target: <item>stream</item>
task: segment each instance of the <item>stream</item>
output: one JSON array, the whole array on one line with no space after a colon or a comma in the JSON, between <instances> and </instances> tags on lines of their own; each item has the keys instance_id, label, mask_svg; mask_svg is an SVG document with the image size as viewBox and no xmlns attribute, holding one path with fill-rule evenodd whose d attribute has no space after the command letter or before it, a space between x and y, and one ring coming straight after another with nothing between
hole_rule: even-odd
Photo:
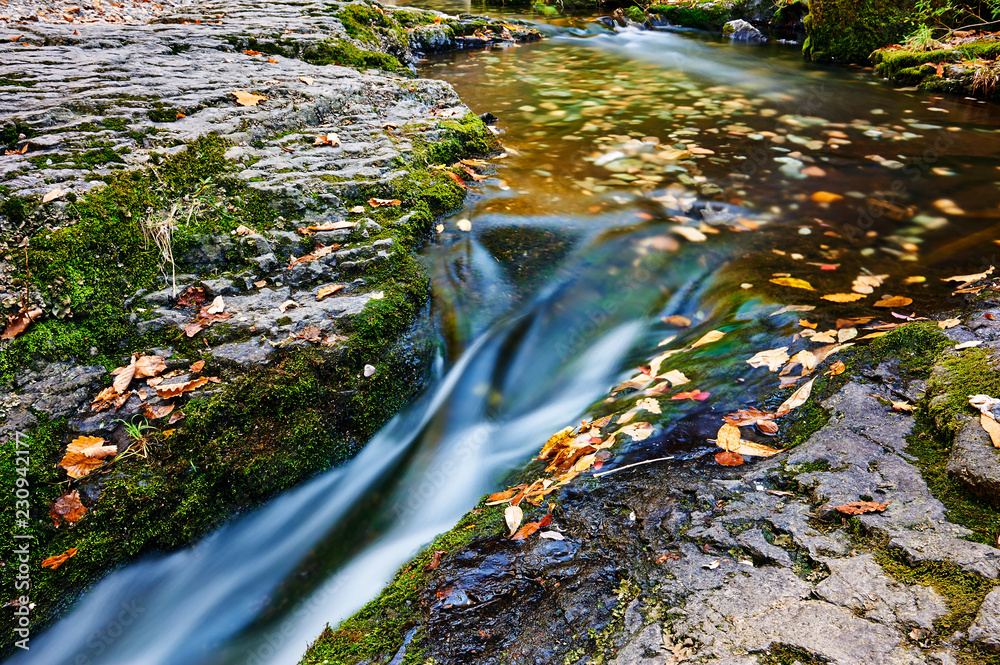
<instances>
[{"instance_id":1,"label":"stream","mask_svg":"<svg viewBox=\"0 0 1000 665\"><path fill-rule=\"evenodd\" d=\"M877 314L888 323L948 309L951 286L941 278L984 270L994 263L1000 226L997 192L1000 112L993 104L890 88L863 70L822 68L802 62L797 44L740 45L695 32L609 30L580 16L541 24L549 39L506 49L436 56L422 63L419 75L449 81L475 113L494 113L506 154L474 170L492 174L471 186L465 209L441 221L423 253L434 288L434 313L442 341L429 388L348 463L295 488L181 552L147 558L108 575L13 663L141 665L292 664L328 623L334 625L376 595L403 563L533 457L551 434L586 417L618 412L636 396L608 392L663 349L685 349L710 330L726 332L721 343L688 351L679 367L709 399L665 400L654 437L614 450L605 467L671 455L678 464L703 464L720 417L776 389L777 377L744 362L755 352L792 344L803 316L828 329L836 318ZM885 288L868 297L869 305L885 293L911 298L912 305L884 310L822 300L820 294L851 293L851 281L861 274L884 275ZM783 305L817 306L816 311L773 314ZM773 283L771 279L804 279L812 290Z\"/></svg>"}]
</instances>

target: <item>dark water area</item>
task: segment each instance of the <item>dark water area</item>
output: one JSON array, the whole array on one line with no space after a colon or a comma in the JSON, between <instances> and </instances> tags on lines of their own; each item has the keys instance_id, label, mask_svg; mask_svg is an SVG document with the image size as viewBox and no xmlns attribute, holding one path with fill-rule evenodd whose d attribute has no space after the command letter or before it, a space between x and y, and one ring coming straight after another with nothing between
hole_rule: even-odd
<instances>
[{"instance_id":1,"label":"dark water area","mask_svg":"<svg viewBox=\"0 0 1000 665\"><path fill-rule=\"evenodd\" d=\"M863 70L822 68L803 63L795 45L746 46L691 32L608 30L583 17L547 22L546 41L501 49L434 57L420 64L420 75L449 81L475 113L494 113L506 154L466 164L475 176L465 208L440 222L423 254L434 288L433 315L442 336L432 384L419 400L387 426L355 459L245 515L188 550L131 564L98 584L17 663L74 663L80 654L99 664L295 663L327 623L335 624L373 598L404 562L533 457L551 434L578 421L636 407L656 430L651 437L615 447L607 467L672 454L677 464L705 465L715 447L707 441L725 413L756 404L782 382L777 373L746 363L756 353L777 348L833 354L844 344L861 344L908 318L943 313L961 304L943 278L982 271L995 263L1000 222L1000 113L994 104L890 88ZM611 389L651 365L686 375L656 398ZM116 639L96 652L92 636L115 623L123 607L141 608ZM457 4L424 4L439 10L468 11ZM671 399L679 393L697 390L705 399ZM713 343L695 344L712 331L723 335ZM906 304L876 306L886 295ZM836 294L856 299L841 303L822 297Z\"/></svg>"}]
</instances>

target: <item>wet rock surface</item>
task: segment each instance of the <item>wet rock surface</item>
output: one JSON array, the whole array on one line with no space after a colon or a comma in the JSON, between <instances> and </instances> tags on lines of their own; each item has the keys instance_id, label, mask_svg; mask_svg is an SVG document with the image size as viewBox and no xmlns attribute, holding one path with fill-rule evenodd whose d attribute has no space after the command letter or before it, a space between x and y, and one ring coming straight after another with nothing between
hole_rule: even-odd
<instances>
[{"instance_id":1,"label":"wet rock surface","mask_svg":"<svg viewBox=\"0 0 1000 665\"><path fill-rule=\"evenodd\" d=\"M950 521L944 506L931 492L907 447L915 419L888 406L890 396L923 392L925 381L900 374L892 363L883 363L873 372L850 381L823 401L830 420L796 448L737 472L720 472L701 451L680 462L661 462L574 484L562 492L551 528L565 540L477 541L443 560L421 596L425 654L443 662L508 663L554 662L587 663L598 653L617 665L699 662L747 665L780 662L824 662L848 665L958 663L978 649L997 650L1000 621L1000 591L988 593L967 629L953 623L954 600L934 588L899 577L899 569L953 570L992 585L1000 573L1000 549L970 540L971 530ZM889 504L884 511L847 518L833 507L860 500ZM647 449L642 455L653 459L668 451ZM951 336L970 336L969 327L950 331ZM980 446L994 451L987 436Z\"/></svg>"}]
</instances>

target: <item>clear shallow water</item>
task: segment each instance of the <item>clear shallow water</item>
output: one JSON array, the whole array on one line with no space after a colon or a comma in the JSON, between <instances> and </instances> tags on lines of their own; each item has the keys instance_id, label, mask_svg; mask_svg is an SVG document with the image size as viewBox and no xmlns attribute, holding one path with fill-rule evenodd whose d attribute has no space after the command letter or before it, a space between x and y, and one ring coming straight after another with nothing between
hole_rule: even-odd
<instances>
[{"instance_id":1,"label":"clear shallow water","mask_svg":"<svg viewBox=\"0 0 1000 665\"><path fill-rule=\"evenodd\" d=\"M826 304L818 294L846 292L860 271L889 275L881 292L914 299L904 313L932 312L948 307L948 290L939 277L978 271L992 263L998 231L997 109L992 105L890 90L857 72L812 68L800 62L795 47L745 47L687 34L598 31L580 19L563 22L547 42L483 53L459 54L426 63L422 74L450 80L476 112L495 112L510 152L472 192L467 208L445 221L424 253L435 287L435 308L444 340L432 387L352 460L231 523L191 549L129 565L98 584L59 625L32 641L32 651L11 662L141 664L294 663L327 622L335 623L373 597L407 559L535 453L550 434L588 414L601 415L628 405L633 395L604 401L609 389L662 350L685 347L710 329L724 330L724 340L670 360L713 398L703 402L664 400L655 436L607 463L676 453L679 463L695 463L720 415L749 404L778 381L765 370L752 370L743 361L757 351L787 344L802 347L796 313L771 317L779 304L815 304L808 316L824 330L838 317L873 314L868 304ZM785 274L810 281L816 292L773 285L768 279ZM681 329L660 319L673 314L688 317L694 325ZM818 191L844 197L827 203L813 200ZM458 220L470 220L471 232L459 231Z\"/></svg>"}]
</instances>

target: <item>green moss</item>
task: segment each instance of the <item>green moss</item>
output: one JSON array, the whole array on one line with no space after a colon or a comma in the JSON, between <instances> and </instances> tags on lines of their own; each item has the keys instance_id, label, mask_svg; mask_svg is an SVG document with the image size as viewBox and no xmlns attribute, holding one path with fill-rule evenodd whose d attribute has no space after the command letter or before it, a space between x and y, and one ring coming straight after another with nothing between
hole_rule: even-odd
<instances>
[{"instance_id":1,"label":"green moss","mask_svg":"<svg viewBox=\"0 0 1000 665\"><path fill-rule=\"evenodd\" d=\"M433 13L419 10L399 9L391 12L392 17L402 28L411 28L423 25L433 24L435 16Z\"/></svg>"},{"instance_id":2,"label":"green moss","mask_svg":"<svg viewBox=\"0 0 1000 665\"><path fill-rule=\"evenodd\" d=\"M328 40L312 44L305 48L301 58L305 61L317 65L326 65L331 64L354 67L360 69L379 69L407 76L413 76L409 69L395 57L384 53L364 50L346 41L340 40Z\"/></svg>"},{"instance_id":3,"label":"green moss","mask_svg":"<svg viewBox=\"0 0 1000 665\"><path fill-rule=\"evenodd\" d=\"M968 403L969 396L976 394L1000 394L1000 374L996 369L996 362L988 350L980 348L965 349L960 353L950 353L943 357L940 365L928 381L926 411L927 415L934 420L937 428L949 439L956 434L969 416L976 412Z\"/></svg>"},{"instance_id":4,"label":"green moss","mask_svg":"<svg viewBox=\"0 0 1000 665\"><path fill-rule=\"evenodd\" d=\"M828 661L804 649L793 646L781 644L771 644L765 652L755 654L758 662L762 665L792 665L796 664L805 665L820 665Z\"/></svg>"},{"instance_id":5,"label":"green moss","mask_svg":"<svg viewBox=\"0 0 1000 665\"><path fill-rule=\"evenodd\" d=\"M630 6L625 11L625 16L631 20L640 23L648 22L646 16L642 9L636 6Z\"/></svg>"},{"instance_id":6,"label":"green moss","mask_svg":"<svg viewBox=\"0 0 1000 665\"><path fill-rule=\"evenodd\" d=\"M101 123L104 127L118 132L124 132L127 128L125 120L121 118L106 118L101 121Z\"/></svg>"},{"instance_id":7,"label":"green moss","mask_svg":"<svg viewBox=\"0 0 1000 665\"><path fill-rule=\"evenodd\" d=\"M730 6L724 2L692 2L687 4L653 5L646 10L650 14L657 15L661 20L677 26L707 30L719 31L726 22L732 18Z\"/></svg>"},{"instance_id":8,"label":"green moss","mask_svg":"<svg viewBox=\"0 0 1000 665\"><path fill-rule=\"evenodd\" d=\"M810 59L821 62L853 62L866 63L874 50L900 41L913 27L913 0L811 0L809 4L810 10L804 21L807 38L803 46L804 55Z\"/></svg>"},{"instance_id":9,"label":"green moss","mask_svg":"<svg viewBox=\"0 0 1000 665\"><path fill-rule=\"evenodd\" d=\"M963 45L955 48L945 48L928 51L907 48L897 49L882 49L873 53L871 59L876 68L877 73L900 85L914 85L930 90L970 94L982 93L988 95L995 94L995 85L988 84L984 86L976 82L975 69L970 69L963 73L947 77L939 76L935 64L959 64L971 61L994 61L1000 54L1000 44L994 41L982 41Z\"/></svg>"},{"instance_id":10,"label":"green moss","mask_svg":"<svg viewBox=\"0 0 1000 665\"><path fill-rule=\"evenodd\" d=\"M306 665L329 663L333 665L350 665L392 655L401 646L406 632L416 624L419 616L420 594L426 587L431 574L425 569L437 551L443 551L442 559L475 539L492 537L504 530L503 507L486 506L484 497L477 508L466 514L452 530L440 536L401 570L379 596L334 629L328 626L308 649L300 663Z\"/></svg>"}]
</instances>

